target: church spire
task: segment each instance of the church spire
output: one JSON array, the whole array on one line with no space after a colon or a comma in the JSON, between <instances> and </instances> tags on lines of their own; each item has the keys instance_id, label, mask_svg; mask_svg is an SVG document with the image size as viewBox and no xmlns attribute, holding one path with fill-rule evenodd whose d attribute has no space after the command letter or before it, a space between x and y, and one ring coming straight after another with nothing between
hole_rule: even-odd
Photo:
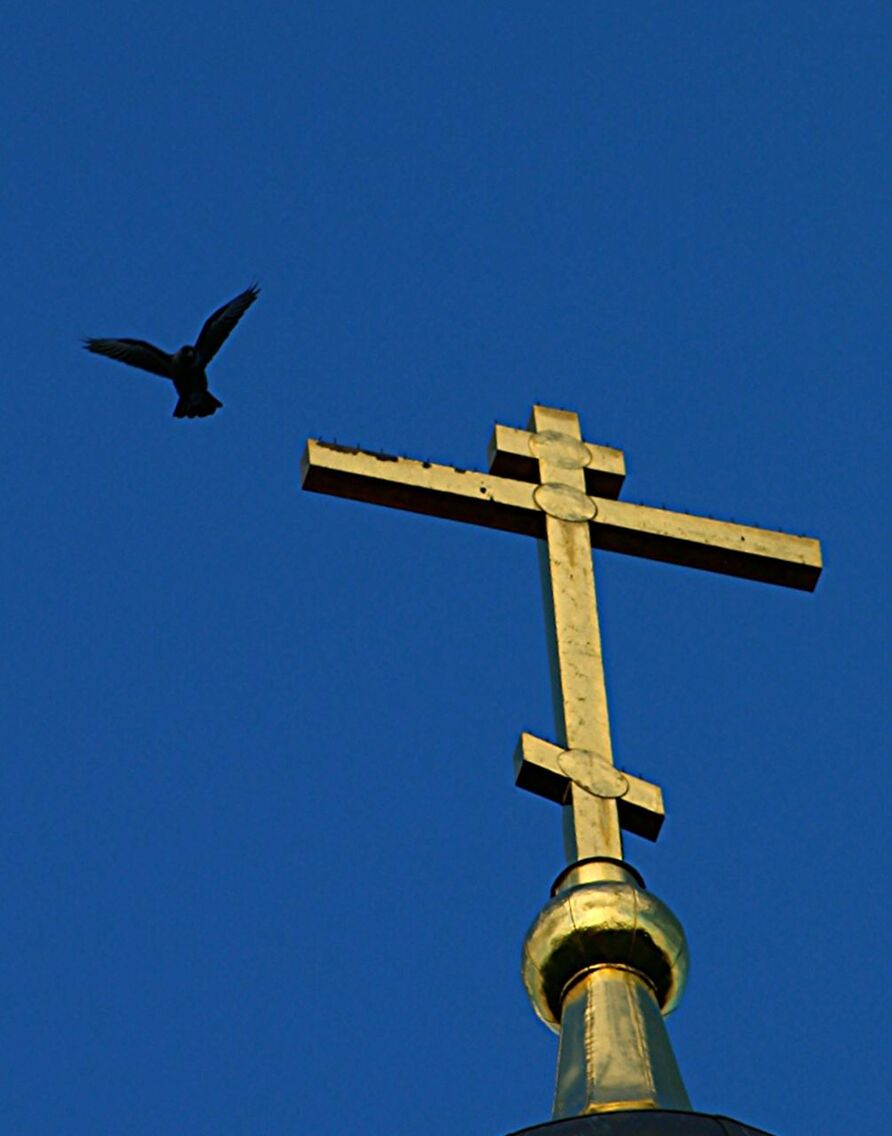
<instances>
[{"instance_id":1,"label":"church spire","mask_svg":"<svg viewBox=\"0 0 892 1136\"><path fill-rule=\"evenodd\" d=\"M535 405L527 431L496 426L490 446L490 470L487 474L309 440L303 462L303 488L538 537L546 603L556 721L555 741L522 733L515 752L516 785L563 805L567 868L558 876L553 893L527 935L523 952L523 979L535 1011L560 1037L554 1119L618 1112L689 1111L690 1105L663 1021L681 997L687 969L687 946L681 924L624 859L623 830L655 841L665 816L659 787L616 768L613 759L591 549L595 547L810 591L815 587L822 567L819 543L812 539L618 501L626 467L620 451L584 442L576 413Z\"/></svg>"}]
</instances>

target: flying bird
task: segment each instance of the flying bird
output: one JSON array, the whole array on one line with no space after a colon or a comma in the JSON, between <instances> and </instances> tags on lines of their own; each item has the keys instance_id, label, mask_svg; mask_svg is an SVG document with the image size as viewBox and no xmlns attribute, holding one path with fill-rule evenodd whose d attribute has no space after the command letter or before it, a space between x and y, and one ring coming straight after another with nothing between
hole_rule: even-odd
<instances>
[{"instance_id":1,"label":"flying bird","mask_svg":"<svg viewBox=\"0 0 892 1136\"><path fill-rule=\"evenodd\" d=\"M255 302L260 290L257 284L253 285L215 311L205 322L194 345L185 345L172 355L145 341L131 338L86 338L83 345L86 349L171 380L179 397L172 416L179 418L207 417L223 405L208 389L206 368L249 307Z\"/></svg>"}]
</instances>

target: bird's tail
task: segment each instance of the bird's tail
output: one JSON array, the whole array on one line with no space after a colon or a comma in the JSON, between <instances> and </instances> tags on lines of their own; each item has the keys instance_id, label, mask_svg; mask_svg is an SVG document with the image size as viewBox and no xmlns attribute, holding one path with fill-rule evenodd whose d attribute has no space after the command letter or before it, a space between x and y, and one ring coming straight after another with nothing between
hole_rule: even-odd
<instances>
[{"instance_id":1,"label":"bird's tail","mask_svg":"<svg viewBox=\"0 0 892 1136\"><path fill-rule=\"evenodd\" d=\"M184 418L205 417L211 415L224 404L208 391L197 391L189 394L180 396L173 413L173 417Z\"/></svg>"}]
</instances>

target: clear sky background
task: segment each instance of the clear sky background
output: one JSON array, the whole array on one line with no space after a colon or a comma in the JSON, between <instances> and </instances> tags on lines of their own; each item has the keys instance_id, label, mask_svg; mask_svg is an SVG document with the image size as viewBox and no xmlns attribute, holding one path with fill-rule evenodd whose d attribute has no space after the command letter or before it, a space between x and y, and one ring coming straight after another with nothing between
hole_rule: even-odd
<instances>
[{"instance_id":1,"label":"clear sky background","mask_svg":"<svg viewBox=\"0 0 892 1136\"><path fill-rule=\"evenodd\" d=\"M822 537L827 568L814 596L601 553L596 559L617 762L663 785L670 813L658 846L629 839L627 855L686 925L693 958L688 991L668 1027L694 1104L790 1136L885 1127L890 1105L889 597L892 11L882 3L444 3L10 2L0 42L4 376L2 467L3 748L0 777L3 932L0 942L0 1128L11 1136L320 1133L496 1136L549 1118L556 1042L531 1011L518 977L521 941L563 862L558 808L514 789L511 756L520 730L553 736L536 553L532 540L300 492L299 459L307 435L481 469L493 421L524 426L534 400L579 411L587 439L626 451L626 498ZM80 350L80 336L138 335L171 350L193 339L206 315L257 278L264 291L210 369L223 410L205 421L175 421L169 384Z\"/></svg>"}]
</instances>

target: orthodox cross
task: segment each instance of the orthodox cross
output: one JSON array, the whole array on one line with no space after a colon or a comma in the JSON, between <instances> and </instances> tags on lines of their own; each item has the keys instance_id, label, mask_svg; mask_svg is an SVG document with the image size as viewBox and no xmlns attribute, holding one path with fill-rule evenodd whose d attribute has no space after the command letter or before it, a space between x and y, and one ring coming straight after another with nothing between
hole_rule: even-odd
<instances>
[{"instance_id":1,"label":"orthodox cross","mask_svg":"<svg viewBox=\"0 0 892 1136\"><path fill-rule=\"evenodd\" d=\"M488 475L309 439L301 467L305 489L533 536L539 538L558 734L556 745L523 732L514 755L517 785L564 805L566 850L570 862L591 857L622 858L621 828L655 841L664 817L661 789L615 768L613 761L592 558L593 547L809 591L815 588L821 569L820 545L816 540L617 500L626 470L621 451L584 442L576 413L536 405L527 431L496 425L490 442Z\"/></svg>"}]
</instances>

